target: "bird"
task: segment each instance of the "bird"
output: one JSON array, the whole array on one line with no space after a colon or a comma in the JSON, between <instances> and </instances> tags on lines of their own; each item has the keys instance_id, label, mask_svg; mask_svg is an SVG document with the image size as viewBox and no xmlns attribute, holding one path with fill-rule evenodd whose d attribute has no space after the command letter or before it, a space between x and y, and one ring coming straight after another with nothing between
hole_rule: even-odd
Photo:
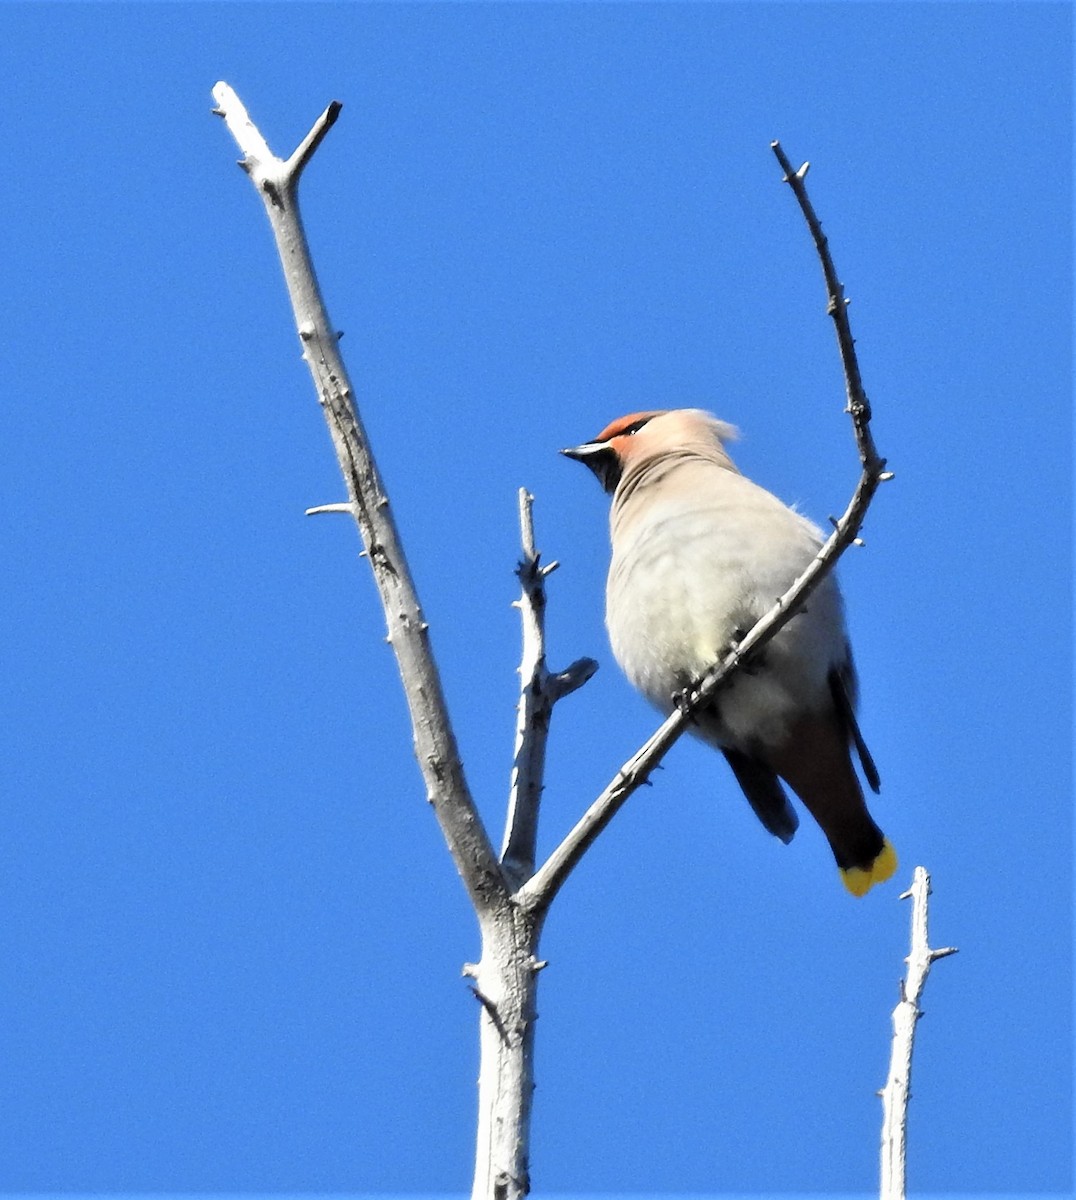
<instances>
[{"instance_id":1,"label":"bird","mask_svg":"<svg viewBox=\"0 0 1076 1200\"><path fill-rule=\"evenodd\" d=\"M669 715L712 666L736 645L815 558L824 540L815 524L739 472L726 447L739 436L737 428L698 408L633 412L610 423L593 440L561 452L588 467L611 498L611 557L606 590L606 624L614 657L631 684L660 711ZM867 784L878 793L881 779L856 721L857 681L838 583L831 571L809 596L803 608L765 646L760 660L741 669L715 699L692 713L691 733L722 753L763 827L787 845L799 824L784 784L797 796L825 834L847 890L858 898L893 875L898 864L894 848L871 816L851 756L855 749Z\"/></svg>"}]
</instances>

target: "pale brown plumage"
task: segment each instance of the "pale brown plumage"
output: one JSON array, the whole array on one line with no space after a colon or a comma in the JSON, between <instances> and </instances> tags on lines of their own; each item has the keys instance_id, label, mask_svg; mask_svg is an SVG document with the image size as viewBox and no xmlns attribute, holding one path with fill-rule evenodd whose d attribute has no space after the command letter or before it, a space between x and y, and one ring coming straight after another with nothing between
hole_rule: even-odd
<instances>
[{"instance_id":1,"label":"pale brown plumage","mask_svg":"<svg viewBox=\"0 0 1076 1200\"><path fill-rule=\"evenodd\" d=\"M611 524L612 556L608 580L606 619L614 654L630 681L663 712L671 711L675 696L693 683L766 612L817 554L822 536L812 524L740 473L724 449L736 430L699 409L639 412L613 422L593 441L563 452L589 466L612 497ZM723 752L747 798L767 829L789 842L799 822L780 781L789 785L825 832L848 889L859 896L894 873L896 856L869 814L849 751L855 744L869 784L878 791L878 775L855 721L856 680L837 583L832 573L814 590L806 607L767 646L760 667L738 676L712 706L697 714L693 733Z\"/></svg>"}]
</instances>

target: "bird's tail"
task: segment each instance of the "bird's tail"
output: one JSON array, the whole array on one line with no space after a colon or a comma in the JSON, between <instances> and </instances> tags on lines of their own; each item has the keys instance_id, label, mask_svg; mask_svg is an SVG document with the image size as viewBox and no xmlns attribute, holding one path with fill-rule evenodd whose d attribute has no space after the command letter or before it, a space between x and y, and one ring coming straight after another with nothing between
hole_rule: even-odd
<instances>
[{"instance_id":1,"label":"bird's tail","mask_svg":"<svg viewBox=\"0 0 1076 1200\"><path fill-rule=\"evenodd\" d=\"M897 857L893 847L869 814L851 758L849 736L836 713L816 713L802 716L783 746L767 753L772 766L804 803L827 837L847 891L858 897L865 895L873 885L889 879L897 868Z\"/></svg>"},{"instance_id":2,"label":"bird's tail","mask_svg":"<svg viewBox=\"0 0 1076 1200\"><path fill-rule=\"evenodd\" d=\"M841 877L845 887L853 896L860 897L866 894L874 884L884 882L893 876L898 864L897 855L890 841L883 837L882 848L868 866L840 867Z\"/></svg>"}]
</instances>

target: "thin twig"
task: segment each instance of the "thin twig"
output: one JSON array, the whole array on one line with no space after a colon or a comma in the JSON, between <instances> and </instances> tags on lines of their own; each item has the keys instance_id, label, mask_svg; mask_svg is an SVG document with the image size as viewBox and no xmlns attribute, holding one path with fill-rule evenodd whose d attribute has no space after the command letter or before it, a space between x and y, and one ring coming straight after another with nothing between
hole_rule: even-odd
<instances>
[{"instance_id":1,"label":"thin twig","mask_svg":"<svg viewBox=\"0 0 1076 1200\"><path fill-rule=\"evenodd\" d=\"M907 977L901 983L901 998L892 1014L893 1033L889 1071L886 1084L881 1094L883 1105L883 1124L881 1144L881 1200L906 1200L906 1136L915 1030L922 1013L919 1003L933 961L957 953L956 947L930 949L928 933L928 899L931 892L930 876L922 866L916 866L911 887L900 899L911 898L913 902L911 922L911 951L906 959Z\"/></svg>"},{"instance_id":2,"label":"thin twig","mask_svg":"<svg viewBox=\"0 0 1076 1200\"><path fill-rule=\"evenodd\" d=\"M796 171L776 139L770 146L785 173L784 180L793 190L808 225L822 267L829 299L828 311L834 322L845 377L848 408L852 415L861 461L865 467L870 463L878 475L884 470L884 461L879 459L869 426L871 407L863 386L847 311L850 301L846 298L828 247L828 242L808 195L804 181L811 165L806 161Z\"/></svg>"},{"instance_id":3,"label":"thin twig","mask_svg":"<svg viewBox=\"0 0 1076 1200\"><path fill-rule=\"evenodd\" d=\"M875 448L869 425L871 414L863 389L844 299L821 228L808 199L801 172L794 174L778 143L773 142L774 149L804 213L823 266L827 286L828 310L835 319L851 419L862 470L850 503L815 558L771 609L704 677L640 750L626 764L520 892L520 901L535 911L544 911L584 853L637 788L642 785L691 722L695 712L727 687L738 670L758 659L761 650L803 606L803 602L833 568L848 546L856 540L879 482L891 477Z\"/></svg>"},{"instance_id":4,"label":"thin twig","mask_svg":"<svg viewBox=\"0 0 1076 1200\"><path fill-rule=\"evenodd\" d=\"M244 155L241 164L262 197L277 245L301 343L328 424L349 497L348 508L356 522L373 572L388 626L388 638L396 656L412 720L415 750L430 799L458 870L479 913L504 902L509 888L467 786L421 609L385 491L358 412L338 344L339 337L328 316L314 270L298 206L298 178L340 112L339 102L330 104L286 162L273 154L231 86L219 82L212 91L218 108ZM340 506L318 506L319 511L341 511Z\"/></svg>"},{"instance_id":5,"label":"thin twig","mask_svg":"<svg viewBox=\"0 0 1076 1200\"><path fill-rule=\"evenodd\" d=\"M581 659L559 674L551 674L546 667L545 638L546 579L557 564L542 565L535 543L533 523L533 496L524 488L519 489L519 513L523 556L516 571L521 587L521 599L515 603L520 610L523 648L520 670L521 684L507 818L501 858L505 871L518 886L530 877L534 871L538 821L550 720L556 702L585 684L599 666L592 658Z\"/></svg>"}]
</instances>

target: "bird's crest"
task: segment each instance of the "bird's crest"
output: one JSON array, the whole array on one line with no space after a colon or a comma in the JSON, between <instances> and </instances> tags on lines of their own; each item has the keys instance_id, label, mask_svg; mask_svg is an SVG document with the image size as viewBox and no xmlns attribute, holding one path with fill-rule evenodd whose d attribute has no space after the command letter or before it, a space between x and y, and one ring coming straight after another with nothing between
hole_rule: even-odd
<instances>
[{"instance_id":1,"label":"bird's crest","mask_svg":"<svg viewBox=\"0 0 1076 1200\"><path fill-rule=\"evenodd\" d=\"M653 410L630 413L611 422L593 439L595 443L610 442L616 438L634 435L656 418L674 415L679 421L708 429L718 443L722 444L739 439L739 430L733 425L719 419L712 414L700 409L684 409L680 410Z\"/></svg>"}]
</instances>

